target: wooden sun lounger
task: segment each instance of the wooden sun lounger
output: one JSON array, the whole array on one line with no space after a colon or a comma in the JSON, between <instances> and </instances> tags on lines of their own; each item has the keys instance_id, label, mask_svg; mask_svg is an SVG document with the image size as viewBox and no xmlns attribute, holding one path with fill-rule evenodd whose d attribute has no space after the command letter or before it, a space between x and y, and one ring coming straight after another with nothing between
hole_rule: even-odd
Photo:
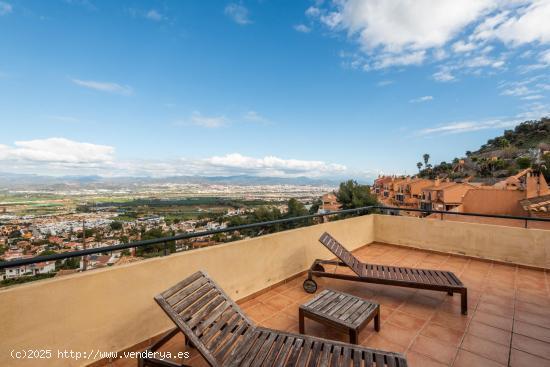
<instances>
[{"instance_id":1,"label":"wooden sun lounger","mask_svg":"<svg viewBox=\"0 0 550 367\"><path fill-rule=\"evenodd\" d=\"M199 271L154 298L177 326L147 351L155 351L181 330L186 338L198 351L211 366L365 366L380 367L384 366L401 367L407 366L406 360L401 354L382 351L305 335L283 332L256 326L214 281L203 272ZM140 366L183 366L170 361L152 358L143 358L139 360Z\"/></svg>"},{"instance_id":2,"label":"wooden sun lounger","mask_svg":"<svg viewBox=\"0 0 550 367\"><path fill-rule=\"evenodd\" d=\"M467 289L454 273L447 271L433 270L381 265L366 264L360 261L329 234L325 232L318 240L340 260L315 260L308 272L308 278L304 282L304 289L309 293L314 293L317 289L317 285L312 276L323 277L327 277L339 279L406 287L446 292L451 296L455 293L461 293L461 308L462 314L466 315L468 310L467 303ZM357 275L338 274L325 271L323 264L329 264L348 267Z\"/></svg>"}]
</instances>

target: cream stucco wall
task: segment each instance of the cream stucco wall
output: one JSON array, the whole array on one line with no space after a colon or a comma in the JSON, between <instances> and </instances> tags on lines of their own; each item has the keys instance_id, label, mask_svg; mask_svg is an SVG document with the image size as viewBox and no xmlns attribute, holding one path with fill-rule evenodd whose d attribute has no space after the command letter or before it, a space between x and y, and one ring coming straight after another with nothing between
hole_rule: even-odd
<instances>
[{"instance_id":1,"label":"cream stucco wall","mask_svg":"<svg viewBox=\"0 0 550 367\"><path fill-rule=\"evenodd\" d=\"M92 361L61 360L56 359L15 361L8 356L12 349L41 349L87 351L92 349L104 351L119 351L137 344L170 328L171 324L152 297L198 269L206 270L236 301L307 269L315 258L329 258L334 257L316 240L327 230L351 250L374 241L473 256L534 266L550 268L550 231L407 217L368 215L264 236L139 262L16 286L0 290L0 366L73 366L86 365Z\"/></svg>"},{"instance_id":2,"label":"cream stucco wall","mask_svg":"<svg viewBox=\"0 0 550 367\"><path fill-rule=\"evenodd\" d=\"M418 248L465 255L499 261L550 269L550 230L528 229L514 227L433 219L425 219L401 216L373 215L375 227L375 241Z\"/></svg>"},{"instance_id":3,"label":"cream stucco wall","mask_svg":"<svg viewBox=\"0 0 550 367\"><path fill-rule=\"evenodd\" d=\"M48 360L12 360L9 353L13 349L52 349L56 355L57 350L89 351L93 349L104 351L119 351L137 344L170 328L172 324L153 300L153 296L199 269L205 270L236 300L256 292L307 269L315 258L329 258L333 257L317 240L324 231L328 231L343 242L351 250L374 241L373 216L363 216L264 236L144 261L136 263L11 287L0 291L0 366L71 366L86 365L91 361L60 360L56 358Z\"/></svg>"}]
</instances>

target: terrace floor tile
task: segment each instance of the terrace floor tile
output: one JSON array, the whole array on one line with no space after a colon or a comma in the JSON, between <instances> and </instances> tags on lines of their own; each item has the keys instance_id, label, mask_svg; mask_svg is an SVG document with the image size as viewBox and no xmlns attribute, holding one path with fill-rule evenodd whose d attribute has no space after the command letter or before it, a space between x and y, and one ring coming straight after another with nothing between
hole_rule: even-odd
<instances>
[{"instance_id":1,"label":"terrace floor tile","mask_svg":"<svg viewBox=\"0 0 550 367\"><path fill-rule=\"evenodd\" d=\"M427 291L323 278L316 279L320 289L331 288L381 303L381 332L374 332L372 321L359 335L360 345L384 350L405 353L411 367L440 367L444 366L469 367L500 367L508 365L515 367L528 367L550 366L550 276L544 272L451 255L441 255L415 249L376 243L353 252L362 260L385 265L397 264L418 267L423 266L447 270L452 269L459 278L463 276L471 282L473 288L468 289L468 316L460 315L460 295L448 296L443 292ZM294 332L298 332L298 306L314 296L305 292L302 287L303 275L280 284L257 297L240 304L244 312L256 322L271 328ZM306 318L306 334L348 342L348 335ZM173 352L185 350L183 338L179 335L162 348ZM208 366L195 349L190 349L192 358L183 362L192 366ZM136 359L120 359L106 364L115 367L137 366ZM535 286L524 286L531 281Z\"/></svg>"}]
</instances>

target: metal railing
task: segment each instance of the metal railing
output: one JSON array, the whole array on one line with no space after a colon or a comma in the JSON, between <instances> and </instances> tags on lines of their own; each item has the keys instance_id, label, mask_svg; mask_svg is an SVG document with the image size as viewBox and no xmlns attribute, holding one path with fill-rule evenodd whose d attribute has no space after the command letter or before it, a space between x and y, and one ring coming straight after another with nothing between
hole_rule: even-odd
<instances>
[{"instance_id":1,"label":"metal railing","mask_svg":"<svg viewBox=\"0 0 550 367\"><path fill-rule=\"evenodd\" d=\"M287 223L298 222L321 217L352 214L357 215L369 214L374 210L382 211L382 215L386 211L400 214L401 211L412 212L419 212L425 214L441 214L441 219L443 219L443 215L450 215L491 218L518 220L524 220L526 229L528 221L543 222L550 222L550 218L542 218L515 216L485 214L477 213L468 213L408 208L381 206L368 206L359 208L341 210L295 217L242 225L220 229L188 233L167 237L138 241L122 244L81 250L22 259L0 262L0 270L15 267L29 265L41 262L54 261L96 254L106 253L134 248L141 248L159 244L163 244L164 248L163 251L164 255L168 255L168 243L173 241L189 239L217 234L264 227L269 227Z\"/></svg>"}]
</instances>

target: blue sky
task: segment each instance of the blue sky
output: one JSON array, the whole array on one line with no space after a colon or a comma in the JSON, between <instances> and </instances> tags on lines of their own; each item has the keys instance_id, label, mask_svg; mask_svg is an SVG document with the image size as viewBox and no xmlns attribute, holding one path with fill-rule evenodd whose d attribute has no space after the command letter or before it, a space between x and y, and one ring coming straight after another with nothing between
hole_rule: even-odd
<instances>
[{"instance_id":1,"label":"blue sky","mask_svg":"<svg viewBox=\"0 0 550 367\"><path fill-rule=\"evenodd\" d=\"M307 1L284 0L226 1L122 1L77 0L41 1L0 0L0 171L62 175L69 174L134 175L248 174L278 176L352 177L367 181L379 173L414 173L423 153L429 153L435 163L458 156L522 121L549 115L550 81L550 3L546 0L417 0L369 0Z\"/></svg>"}]
</instances>

